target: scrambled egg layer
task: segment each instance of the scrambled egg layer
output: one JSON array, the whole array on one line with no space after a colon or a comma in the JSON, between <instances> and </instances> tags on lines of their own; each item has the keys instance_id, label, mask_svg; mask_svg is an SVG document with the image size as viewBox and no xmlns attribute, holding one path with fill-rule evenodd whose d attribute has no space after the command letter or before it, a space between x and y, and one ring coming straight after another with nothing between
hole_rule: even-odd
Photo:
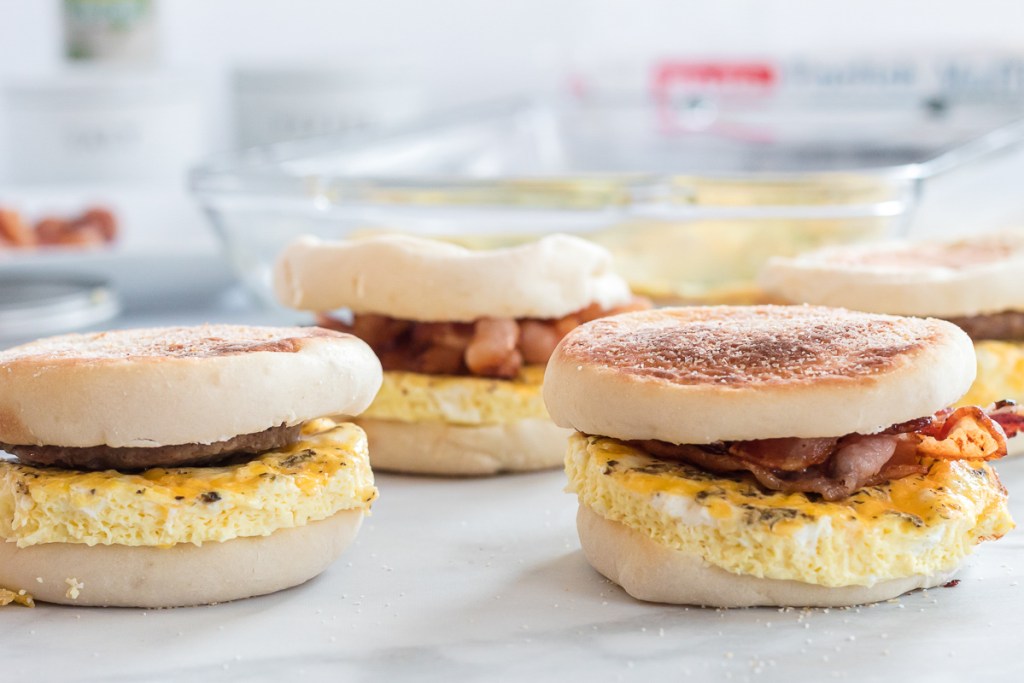
<instances>
[{"instance_id":1,"label":"scrambled egg layer","mask_svg":"<svg viewBox=\"0 0 1024 683\"><path fill-rule=\"evenodd\" d=\"M1001 399L1011 399L1024 404L1024 342L986 340L974 343L977 357L977 378L968 392L957 405L977 405L983 407Z\"/></svg>"},{"instance_id":2,"label":"scrambled egg layer","mask_svg":"<svg viewBox=\"0 0 1024 683\"><path fill-rule=\"evenodd\" d=\"M615 439L577 434L572 435L566 461L569 489L598 514L628 526L669 547L698 555L709 563L733 573L773 579L787 579L826 586L871 585L888 579L953 570L980 540L997 538L1014 527L1006 505L1006 494L993 470L982 462L934 461L926 475L907 477L885 485L864 488L843 501L829 502L799 494L766 492L749 480L717 476L679 462L662 461Z\"/></svg>"},{"instance_id":3,"label":"scrambled egg layer","mask_svg":"<svg viewBox=\"0 0 1024 683\"><path fill-rule=\"evenodd\" d=\"M541 392L544 370L543 366L527 366L512 380L457 376L433 375L409 372L388 371L384 373L383 384L372 405L360 417L409 422L440 422L470 426L504 423L532 418L548 418Z\"/></svg>"},{"instance_id":4,"label":"scrambled egg layer","mask_svg":"<svg viewBox=\"0 0 1024 683\"><path fill-rule=\"evenodd\" d=\"M328 517L343 509L368 509L377 495L369 462L365 434L358 426L319 420L304 430L304 438L291 446L267 452L248 462L224 466L165 469L157 468L130 475L115 471L87 472L33 467L0 460L0 536L23 547L52 542L139 546L168 546L179 543L201 543L250 536L265 536L281 528L291 528Z\"/></svg>"}]
</instances>

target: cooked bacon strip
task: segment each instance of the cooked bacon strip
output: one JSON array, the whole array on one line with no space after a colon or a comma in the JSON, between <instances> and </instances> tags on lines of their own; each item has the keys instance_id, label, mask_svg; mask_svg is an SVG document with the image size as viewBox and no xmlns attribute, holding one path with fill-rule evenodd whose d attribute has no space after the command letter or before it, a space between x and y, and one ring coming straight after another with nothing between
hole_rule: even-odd
<instances>
[{"instance_id":1,"label":"cooked bacon strip","mask_svg":"<svg viewBox=\"0 0 1024 683\"><path fill-rule=\"evenodd\" d=\"M762 467L789 472L804 470L811 466L824 463L832 455L838 440L834 438L778 438L752 441L734 442L728 449L729 454L746 461Z\"/></svg>"},{"instance_id":2,"label":"cooked bacon strip","mask_svg":"<svg viewBox=\"0 0 1024 683\"><path fill-rule=\"evenodd\" d=\"M538 319L482 318L470 323L408 321L375 314L355 314L349 324L331 315L322 313L317 316L317 325L352 334L364 340L379 357L385 370L404 370L428 374L467 375L508 379L515 377L524 363L542 365L546 363L558 342L570 331L581 324L597 318L651 307L650 300L635 296L629 303L610 309L602 309L597 303L558 319Z\"/></svg>"},{"instance_id":3,"label":"cooked bacon strip","mask_svg":"<svg viewBox=\"0 0 1024 683\"><path fill-rule=\"evenodd\" d=\"M917 446L913 438L900 437L897 442L893 455L885 464L879 472L865 482L862 486L871 486L883 484L890 481L917 474L924 474L928 468L922 464L917 451Z\"/></svg>"},{"instance_id":4,"label":"cooked bacon strip","mask_svg":"<svg viewBox=\"0 0 1024 683\"><path fill-rule=\"evenodd\" d=\"M1012 438L1018 436L1024 429L1024 407L1018 406L1013 400L1003 400L995 403L986 410L987 415L1002 428L1007 438Z\"/></svg>"},{"instance_id":5,"label":"cooked bacon strip","mask_svg":"<svg viewBox=\"0 0 1024 683\"><path fill-rule=\"evenodd\" d=\"M1005 436L1000 425L1001 415L1015 421L1023 416L1015 408L1000 403L989 413L977 407L966 407L941 411L934 416L900 423L874 435L851 434L840 438L821 438L805 439L789 438L696 445L676 445L659 441L638 441L637 446L657 457L680 460L716 474L749 473L766 489L788 493L815 493L830 501L843 499L862 488L925 472L924 458L947 459L990 460L1006 454Z\"/></svg>"},{"instance_id":6,"label":"cooked bacon strip","mask_svg":"<svg viewBox=\"0 0 1024 683\"><path fill-rule=\"evenodd\" d=\"M929 425L934 421L934 417L930 416L911 420L893 425L881 432L883 434L900 434L910 432L915 432Z\"/></svg>"},{"instance_id":7,"label":"cooked bacon strip","mask_svg":"<svg viewBox=\"0 0 1024 683\"><path fill-rule=\"evenodd\" d=\"M656 440L632 441L639 448L659 458L683 460L699 467L715 473L727 473L749 471L751 467L749 463L728 454L724 449L716 448L719 444L704 446L682 444L678 445Z\"/></svg>"},{"instance_id":8,"label":"cooked bacon strip","mask_svg":"<svg viewBox=\"0 0 1024 683\"><path fill-rule=\"evenodd\" d=\"M841 483L847 495L860 488L868 481L877 475L894 455L900 437L893 435L851 435L841 440L832 458L830 468L832 476Z\"/></svg>"},{"instance_id":9,"label":"cooked bacon strip","mask_svg":"<svg viewBox=\"0 0 1024 683\"><path fill-rule=\"evenodd\" d=\"M938 459L956 459L989 460L1003 457L1007 453L1006 436L1001 426L986 414L984 410L976 406L964 406L951 411L939 411L932 423L915 432L919 436L918 451L921 455Z\"/></svg>"},{"instance_id":10,"label":"cooked bacon strip","mask_svg":"<svg viewBox=\"0 0 1024 683\"><path fill-rule=\"evenodd\" d=\"M766 488L787 493L816 493L830 501L842 499L850 494L842 484L831 477L814 470L809 470L795 478L784 478L769 469L755 467L750 470L759 483Z\"/></svg>"},{"instance_id":11,"label":"cooked bacon strip","mask_svg":"<svg viewBox=\"0 0 1024 683\"><path fill-rule=\"evenodd\" d=\"M632 442L637 447L651 454L664 459L680 460L716 474L733 474L743 472L750 472L759 483L767 489L785 492L813 492L821 494L831 500L842 497L839 485L823 473L820 466L813 466L796 473L784 473L729 454L721 444L714 444L705 446L687 445L677 445L654 440Z\"/></svg>"}]
</instances>

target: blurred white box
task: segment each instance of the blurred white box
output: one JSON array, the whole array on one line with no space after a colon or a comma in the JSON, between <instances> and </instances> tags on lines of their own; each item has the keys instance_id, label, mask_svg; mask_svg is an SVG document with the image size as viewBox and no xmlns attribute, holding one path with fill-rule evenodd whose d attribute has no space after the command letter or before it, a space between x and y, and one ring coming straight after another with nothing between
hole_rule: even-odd
<instances>
[{"instance_id":1,"label":"blurred white box","mask_svg":"<svg viewBox=\"0 0 1024 683\"><path fill-rule=\"evenodd\" d=\"M409 69L381 67L376 69L321 66L246 67L235 70L233 76L235 123L238 144L242 148L319 135L348 131L370 126L407 121L422 112L424 98L421 88Z\"/></svg>"},{"instance_id":2,"label":"blurred white box","mask_svg":"<svg viewBox=\"0 0 1024 683\"><path fill-rule=\"evenodd\" d=\"M183 183L187 169L204 155L203 126L199 96L187 81L161 74L131 74L105 72L73 73L37 81L25 81L5 87L6 131L9 167L8 177L15 182L94 182L111 181L144 182L150 181Z\"/></svg>"}]
</instances>

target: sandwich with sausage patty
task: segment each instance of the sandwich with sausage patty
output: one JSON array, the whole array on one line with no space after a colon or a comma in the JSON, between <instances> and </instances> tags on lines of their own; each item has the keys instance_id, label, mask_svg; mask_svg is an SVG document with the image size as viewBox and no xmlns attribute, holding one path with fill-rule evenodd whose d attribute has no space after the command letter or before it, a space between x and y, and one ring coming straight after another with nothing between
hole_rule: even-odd
<instances>
[{"instance_id":1,"label":"sandwich with sausage patty","mask_svg":"<svg viewBox=\"0 0 1024 683\"><path fill-rule=\"evenodd\" d=\"M364 434L352 423L337 423L324 416L357 414L369 404L381 382L380 364L365 343L349 335L316 328L269 328L222 326L142 329L48 338L0 352L0 448L16 458L0 459L0 587L26 591L47 602L83 605L166 607L212 603L263 594L297 585L321 573L353 539L376 494Z\"/></svg>"},{"instance_id":2,"label":"sandwich with sausage patty","mask_svg":"<svg viewBox=\"0 0 1024 683\"><path fill-rule=\"evenodd\" d=\"M769 297L782 302L834 306L869 312L941 318L951 321L968 333L974 342L977 358L977 379L958 405L987 405L1003 399L1024 403L1024 289L1019 285L1024 272L1024 232L1007 232L941 241L896 242L834 247L790 258L775 258L765 265L759 282ZM1011 453L1024 449L1024 438L1011 442Z\"/></svg>"},{"instance_id":3,"label":"sandwich with sausage patty","mask_svg":"<svg viewBox=\"0 0 1024 683\"><path fill-rule=\"evenodd\" d=\"M288 246L277 262L275 282L278 299L287 306L319 313L318 325L355 334L369 344L380 358L385 371L383 387L372 405L356 422L368 432L374 468L413 473L449 475L481 475L555 467L561 463L567 432L551 423L540 395L544 366L562 335L589 319L650 305L633 297L625 281L612 272L609 252L575 236L553 235L535 242L503 249L475 251L444 242L406 236L385 236L345 242L328 242L305 237Z\"/></svg>"},{"instance_id":4,"label":"sandwich with sausage patty","mask_svg":"<svg viewBox=\"0 0 1024 683\"><path fill-rule=\"evenodd\" d=\"M1006 454L1005 410L988 413L976 407L949 408L972 383L975 366L970 338L946 321L865 314L830 308L760 306L671 309L634 313L590 322L567 334L553 354L545 378L544 398L555 423L575 430L565 459L570 488L579 498L578 527L584 554L597 570L642 600L714 606L840 606L877 601L948 582L976 543L1002 536L1013 527L1002 486L989 461Z\"/></svg>"}]
</instances>

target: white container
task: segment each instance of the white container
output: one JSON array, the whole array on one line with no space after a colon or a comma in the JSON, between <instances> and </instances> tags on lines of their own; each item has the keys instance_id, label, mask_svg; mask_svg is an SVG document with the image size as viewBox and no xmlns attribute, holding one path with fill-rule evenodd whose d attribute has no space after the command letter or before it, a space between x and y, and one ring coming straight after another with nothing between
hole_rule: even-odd
<instances>
[{"instance_id":1,"label":"white container","mask_svg":"<svg viewBox=\"0 0 1024 683\"><path fill-rule=\"evenodd\" d=\"M128 182L166 181L183 182L187 169L203 156L204 151L201 109L197 92L185 81L162 75L133 75L95 72L70 74L61 77L12 85L5 88L6 132L9 167L8 177L17 182L84 182L107 181Z\"/></svg>"},{"instance_id":2,"label":"white container","mask_svg":"<svg viewBox=\"0 0 1024 683\"><path fill-rule=\"evenodd\" d=\"M238 145L246 147L352 130L368 126L408 121L421 114L423 107L423 94L409 70L398 68L313 67L247 67L236 70L233 77L235 119Z\"/></svg>"}]
</instances>

